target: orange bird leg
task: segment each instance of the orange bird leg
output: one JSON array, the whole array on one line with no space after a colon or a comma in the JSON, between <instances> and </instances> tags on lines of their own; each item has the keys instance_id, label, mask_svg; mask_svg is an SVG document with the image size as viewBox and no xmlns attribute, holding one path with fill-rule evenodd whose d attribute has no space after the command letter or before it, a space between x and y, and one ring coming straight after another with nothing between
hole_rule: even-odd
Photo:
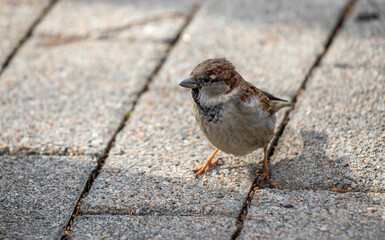
<instances>
[{"instance_id":1,"label":"orange bird leg","mask_svg":"<svg viewBox=\"0 0 385 240\"><path fill-rule=\"evenodd\" d=\"M206 171L209 171L209 169L217 164L219 159L218 159L213 162L211 162L214 157L219 150L218 148L217 148L210 157L205 163L203 166L193 171L196 172L196 177L197 177L201 174Z\"/></svg>"}]
</instances>

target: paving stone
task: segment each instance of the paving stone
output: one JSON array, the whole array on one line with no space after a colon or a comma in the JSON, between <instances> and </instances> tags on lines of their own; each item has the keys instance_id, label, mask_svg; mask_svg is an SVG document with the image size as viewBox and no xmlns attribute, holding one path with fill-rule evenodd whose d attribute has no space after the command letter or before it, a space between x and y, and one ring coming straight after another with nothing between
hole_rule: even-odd
<instances>
[{"instance_id":1,"label":"paving stone","mask_svg":"<svg viewBox=\"0 0 385 240\"><path fill-rule=\"evenodd\" d=\"M51 0L0 0L0 71L2 70L2 66L5 62L7 58L22 39L24 39L29 29L32 25L41 15L43 11L49 4Z\"/></svg>"},{"instance_id":2,"label":"paving stone","mask_svg":"<svg viewBox=\"0 0 385 240\"><path fill-rule=\"evenodd\" d=\"M88 215L76 217L68 239L231 239L231 237L236 230L235 222L235 218L230 218L218 216L203 217L181 216L177 217L167 216L123 216L103 215L97 216Z\"/></svg>"},{"instance_id":3,"label":"paving stone","mask_svg":"<svg viewBox=\"0 0 385 240\"><path fill-rule=\"evenodd\" d=\"M298 191L270 189L256 191L249 210L239 239L385 239L385 195L378 193L334 193L327 191Z\"/></svg>"},{"instance_id":4,"label":"paving stone","mask_svg":"<svg viewBox=\"0 0 385 240\"><path fill-rule=\"evenodd\" d=\"M0 156L0 239L57 239L61 237L76 205L79 197L83 190L90 173L96 166L96 159L89 156L61 157L55 156L3 156Z\"/></svg>"},{"instance_id":5,"label":"paving stone","mask_svg":"<svg viewBox=\"0 0 385 240\"><path fill-rule=\"evenodd\" d=\"M214 1L204 4L168 58L159 75L151 85L149 90L141 99L123 130L119 135L106 163L88 195L82 200L81 213L86 214L101 214L105 213L124 214L131 211L137 215L150 214L173 215L215 215L238 216L253 181L263 155L261 150L242 158L225 156L224 163L199 179L195 179L191 170L202 164L214 149L199 131L191 112L190 93L178 86L179 82L188 75L194 65L206 58L220 54L224 54L238 66L253 79L263 71L255 61L266 63L263 73L275 75L274 79L266 76L265 86L280 88L282 84L279 80L283 74L291 84L287 92L296 92L307 71L319 52L338 15L343 6L343 2L317 1L310 3L293 4L293 2L249 1L236 2L232 1ZM290 58L291 71L299 71L291 75L279 64ZM244 65L245 59L241 57L246 55L253 67ZM261 55L256 56L256 52L269 49ZM309 13L313 8L318 10L314 13ZM282 89L272 93L283 93ZM301 40L301 46L296 42Z\"/></svg>"},{"instance_id":6,"label":"paving stone","mask_svg":"<svg viewBox=\"0 0 385 240\"><path fill-rule=\"evenodd\" d=\"M385 13L385 0L371 0L369 1L357 1L353 11L333 42L331 49L322 62L333 65L337 67L355 67L370 66L384 68L385 66Z\"/></svg>"},{"instance_id":7,"label":"paving stone","mask_svg":"<svg viewBox=\"0 0 385 240\"><path fill-rule=\"evenodd\" d=\"M333 189L334 187L351 191L378 191L383 192L385 188L385 121L385 92L384 88L385 82L385 69L369 68L349 69L322 67L314 73L298 103L283 134L280 139L276 150L271 160L272 181L276 183L279 188L310 189Z\"/></svg>"},{"instance_id":8,"label":"paving stone","mask_svg":"<svg viewBox=\"0 0 385 240\"><path fill-rule=\"evenodd\" d=\"M0 113L0 152L11 154L29 153L40 154L101 154L140 91L144 88L149 77L165 55L170 38L175 38L180 30L193 3L184 3L183 11L178 7L182 2L170 7L170 2L154 4L153 11L157 11L156 6L162 6L158 12L178 11L179 15L174 15L174 22L161 20L156 24L150 22L141 26L144 32L149 28L159 27L161 33L152 39L137 41L127 40L131 28L123 29L118 35L115 31L110 37L108 32L96 38L86 36L80 39L52 38L47 36L50 32L61 31L67 22L78 16L70 15L63 20L62 15L56 13L62 9L62 4L73 4L73 8L86 9L96 14L99 10L95 9L91 11L93 5L75 1L64 1L58 4L36 31L36 36L26 44L8 67L0 79ZM108 1L96 1L98 8L110 4L115 7L126 8L123 12L129 16L127 21L145 15L146 10L140 0L124 5ZM112 25L122 23L114 18L109 11L106 12L102 11L97 17L112 19L106 22ZM89 26L74 24L74 29L87 31ZM140 31L138 26L132 26L133 33ZM130 10L134 11L130 17ZM166 20L170 20L167 14Z\"/></svg>"}]
</instances>

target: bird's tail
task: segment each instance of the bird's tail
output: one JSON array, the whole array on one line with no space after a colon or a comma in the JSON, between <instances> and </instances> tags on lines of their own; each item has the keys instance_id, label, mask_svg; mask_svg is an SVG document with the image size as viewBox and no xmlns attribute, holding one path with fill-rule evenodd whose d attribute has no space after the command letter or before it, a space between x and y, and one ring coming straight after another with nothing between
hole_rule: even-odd
<instances>
[{"instance_id":1,"label":"bird's tail","mask_svg":"<svg viewBox=\"0 0 385 240\"><path fill-rule=\"evenodd\" d=\"M274 101L275 109L277 111L278 111L282 108L287 107L292 107L293 105L292 103L279 101Z\"/></svg>"}]
</instances>

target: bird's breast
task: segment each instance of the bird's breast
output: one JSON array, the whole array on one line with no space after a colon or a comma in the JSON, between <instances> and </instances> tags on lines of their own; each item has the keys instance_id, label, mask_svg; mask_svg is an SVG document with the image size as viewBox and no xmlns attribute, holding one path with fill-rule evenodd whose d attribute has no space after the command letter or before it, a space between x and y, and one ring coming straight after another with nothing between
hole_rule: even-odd
<instances>
[{"instance_id":1,"label":"bird's breast","mask_svg":"<svg viewBox=\"0 0 385 240\"><path fill-rule=\"evenodd\" d=\"M232 104L221 104L209 107L203 107L197 104L194 104L194 115L200 128L209 141L216 147L220 149L221 151L235 155L245 155L255 150L268 144L273 135L275 122L275 118L268 118L258 119L259 114L247 113L238 110Z\"/></svg>"}]
</instances>

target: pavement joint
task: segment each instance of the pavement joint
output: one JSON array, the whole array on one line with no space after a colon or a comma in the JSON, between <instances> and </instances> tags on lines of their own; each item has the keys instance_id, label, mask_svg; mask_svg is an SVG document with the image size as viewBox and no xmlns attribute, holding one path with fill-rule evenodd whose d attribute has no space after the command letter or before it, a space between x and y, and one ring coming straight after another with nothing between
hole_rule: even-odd
<instances>
[{"instance_id":1,"label":"pavement joint","mask_svg":"<svg viewBox=\"0 0 385 240\"><path fill-rule=\"evenodd\" d=\"M300 88L295 96L290 100L293 105L289 110L285 112L284 120L279 124L278 129L274 137L269 145L268 152L269 160L273 155L276 147L278 143L280 137L283 133L287 124L290 120L290 114L294 111L296 104L300 98L302 93L306 88L306 84L314 71L320 64L323 58L326 54L333 41L342 27L344 23L347 19L349 15L353 10L357 0L350 0L344 8L340 15L336 24L330 33L329 37L328 37L323 50L318 56L306 75L302 83ZM258 177L256 177L251 187L249 194L244 203L241 211L237 219L237 230L232 237L233 240L239 237L243 228L244 222L247 216L249 208L255 192L259 189L268 188L277 188L269 183L260 182ZM335 191L338 192L338 189Z\"/></svg>"},{"instance_id":2,"label":"pavement joint","mask_svg":"<svg viewBox=\"0 0 385 240\"><path fill-rule=\"evenodd\" d=\"M304 79L300 88L295 96L291 100L293 105L291 109L285 113L284 121L278 126L278 130L270 145L268 150L269 158L274 154L274 151L278 143L280 136L283 134L285 127L290 120L290 115L294 110L299 99L306 88L306 84L312 75L315 70L320 64L323 58L326 54L333 40L337 35L343 24L349 15L352 11L357 0L352 0L348 2L348 3L341 14L339 19L337 23L329 36L324 48L323 52L319 54L311 68L309 70Z\"/></svg>"},{"instance_id":3,"label":"pavement joint","mask_svg":"<svg viewBox=\"0 0 385 240\"><path fill-rule=\"evenodd\" d=\"M300 98L303 92L306 88L306 84L314 71L319 65L321 61L326 54L333 40L337 35L343 24L349 15L352 11L357 0L351 0L346 6L341 14L339 19L337 23L329 36L322 53L320 53L312 66L309 70L304 79L300 88L295 96L291 100L293 106L290 110L286 112L283 122L278 127L277 133L273 139L268 150L269 152L269 158L274 154L274 151L278 143L279 138L283 133L286 126L290 119L290 114L294 111L296 104Z\"/></svg>"},{"instance_id":4,"label":"pavement joint","mask_svg":"<svg viewBox=\"0 0 385 240\"><path fill-rule=\"evenodd\" d=\"M165 53L164 57L160 60L158 65L155 68L150 76L149 76L145 85L141 91L137 93L131 106L129 110L124 115L122 120L119 126L113 135L106 148L102 157L98 160L97 167L92 171L82 192L73 211L73 213L66 227L63 235L60 239L68 239L68 235L71 228L73 222L76 217L80 215L80 210L81 200L87 195L91 188L93 183L98 176L102 169L111 149L114 147L115 143L116 136L122 131L130 117L142 95L147 91L152 80L155 78L167 59L174 46L178 41L183 32L190 23L193 18L198 11L200 7L200 3L196 3L193 7L189 14L186 18L184 23L175 38L171 41L169 46ZM126 215L131 215L130 213Z\"/></svg>"},{"instance_id":5,"label":"pavement joint","mask_svg":"<svg viewBox=\"0 0 385 240\"><path fill-rule=\"evenodd\" d=\"M64 153L58 152L44 152L40 153L36 151L31 151L27 148L20 148L20 150L16 152L11 152L8 147L6 147L0 151L0 156L5 156L3 155L12 156L18 156L22 157L23 156L72 156L86 156L95 157L99 157L101 156L97 153L82 153L77 151L69 152L62 152Z\"/></svg>"},{"instance_id":6,"label":"pavement joint","mask_svg":"<svg viewBox=\"0 0 385 240\"><path fill-rule=\"evenodd\" d=\"M40 16L33 21L30 27L23 37L13 49L7 57L4 62L0 68L0 77L6 68L12 60L13 58L24 43L31 37L33 32L37 26L44 18L47 14L52 8L58 0L51 0L50 4L44 9L43 10ZM2 155L1 151L0 155Z\"/></svg>"},{"instance_id":7,"label":"pavement joint","mask_svg":"<svg viewBox=\"0 0 385 240\"><path fill-rule=\"evenodd\" d=\"M120 32L136 26L144 25L149 23L167 19L181 18L185 15L181 12L177 11L168 11L170 12L165 12L148 16L145 16L142 18L135 19L129 22L124 23L120 25L107 27L107 28L90 31L83 34L58 35L39 34L39 37L44 38L42 42L38 44L39 46L50 47L72 43L86 40L91 39L101 39L108 38L110 34Z\"/></svg>"}]
</instances>

